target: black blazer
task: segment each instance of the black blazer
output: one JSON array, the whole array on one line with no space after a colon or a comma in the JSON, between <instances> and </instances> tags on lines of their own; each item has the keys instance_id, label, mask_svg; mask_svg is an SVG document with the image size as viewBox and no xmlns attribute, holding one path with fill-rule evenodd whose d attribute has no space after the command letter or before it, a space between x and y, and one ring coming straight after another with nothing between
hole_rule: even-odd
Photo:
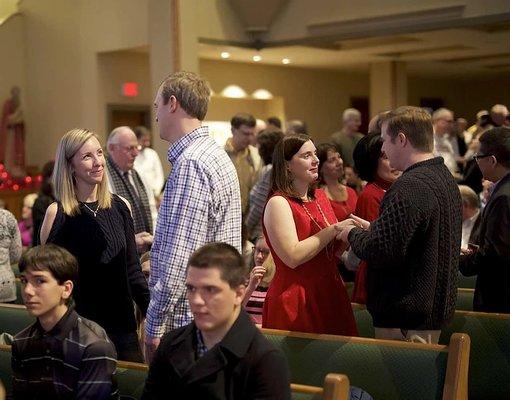
<instances>
[{"instance_id":1,"label":"black blazer","mask_svg":"<svg viewBox=\"0 0 510 400\"><path fill-rule=\"evenodd\" d=\"M223 340L198 359L195 355L196 343L196 327L194 322L188 325L170 332L163 337L150 367L142 399L189 399L290 399L290 388L287 362L281 352L277 349L264 337L245 312L241 311L239 316Z\"/></svg>"},{"instance_id":2,"label":"black blazer","mask_svg":"<svg viewBox=\"0 0 510 400\"><path fill-rule=\"evenodd\" d=\"M500 182L491 195L488 203L482 213L480 226L479 241L480 247L477 252L471 255L461 257L460 270L465 276L477 275L474 299L474 310L478 311L510 313L510 188L510 174L507 174Z\"/></svg>"}]
</instances>

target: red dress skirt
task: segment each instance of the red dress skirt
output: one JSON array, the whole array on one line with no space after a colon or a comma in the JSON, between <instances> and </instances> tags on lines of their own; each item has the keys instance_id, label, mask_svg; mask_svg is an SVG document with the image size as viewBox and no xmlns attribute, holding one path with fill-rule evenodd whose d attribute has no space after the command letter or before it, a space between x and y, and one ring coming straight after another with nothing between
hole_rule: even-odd
<instances>
[{"instance_id":1,"label":"red dress skirt","mask_svg":"<svg viewBox=\"0 0 510 400\"><path fill-rule=\"evenodd\" d=\"M268 290L264 304L262 326L266 328L314 333L357 336L357 329L350 302L346 289L337 269L336 247L333 241L313 258L293 269L287 266L276 254L263 226L264 231L276 266L276 272ZM316 199L305 203L278 193L276 194L286 198L291 208L296 228L298 239L303 240L315 234L321 229L327 226L324 220L324 215L329 224L336 223L336 218L326 194L318 188L315 193Z\"/></svg>"}]
</instances>

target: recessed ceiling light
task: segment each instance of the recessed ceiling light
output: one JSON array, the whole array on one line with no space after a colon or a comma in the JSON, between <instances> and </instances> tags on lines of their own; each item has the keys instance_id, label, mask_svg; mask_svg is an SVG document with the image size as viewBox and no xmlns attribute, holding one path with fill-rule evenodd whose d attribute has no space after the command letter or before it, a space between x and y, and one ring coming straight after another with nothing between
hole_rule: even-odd
<instances>
[{"instance_id":1,"label":"recessed ceiling light","mask_svg":"<svg viewBox=\"0 0 510 400\"><path fill-rule=\"evenodd\" d=\"M282 64L290 64L291 61L289 60L291 59L285 58L282 59Z\"/></svg>"},{"instance_id":2,"label":"recessed ceiling light","mask_svg":"<svg viewBox=\"0 0 510 400\"><path fill-rule=\"evenodd\" d=\"M223 52L221 52L221 58L226 59L228 59L230 57L230 53L225 51Z\"/></svg>"},{"instance_id":3,"label":"recessed ceiling light","mask_svg":"<svg viewBox=\"0 0 510 400\"><path fill-rule=\"evenodd\" d=\"M261 61L262 57L259 55L254 55L252 59L253 59L253 61L257 62Z\"/></svg>"}]
</instances>

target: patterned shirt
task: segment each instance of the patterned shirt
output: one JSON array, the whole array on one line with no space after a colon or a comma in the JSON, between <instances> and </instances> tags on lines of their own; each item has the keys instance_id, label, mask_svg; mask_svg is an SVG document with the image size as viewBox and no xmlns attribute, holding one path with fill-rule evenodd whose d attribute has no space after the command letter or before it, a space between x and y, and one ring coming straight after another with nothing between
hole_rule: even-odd
<instances>
[{"instance_id":1,"label":"patterned shirt","mask_svg":"<svg viewBox=\"0 0 510 400\"><path fill-rule=\"evenodd\" d=\"M38 320L15 336L12 347L13 394L15 399L33 399L37 393L37 398L56 399L118 399L117 385L113 377L116 370L116 355L114 347L101 327L95 323L79 316L71 307L55 326L48 332L44 331Z\"/></svg>"},{"instance_id":2,"label":"patterned shirt","mask_svg":"<svg viewBox=\"0 0 510 400\"><path fill-rule=\"evenodd\" d=\"M250 191L249 206L249 212L246 218L246 223L245 223L250 239L259 237L262 233L262 218L263 210L265 206L271 186L271 180L272 164L264 166L261 170L261 176L259 180Z\"/></svg>"},{"instance_id":3,"label":"patterned shirt","mask_svg":"<svg viewBox=\"0 0 510 400\"><path fill-rule=\"evenodd\" d=\"M15 276L10 264L18 262L22 252L22 246L19 228L16 219L12 213L4 209L0 209L0 302L8 302L16 300L16 293Z\"/></svg>"},{"instance_id":4,"label":"patterned shirt","mask_svg":"<svg viewBox=\"0 0 510 400\"><path fill-rule=\"evenodd\" d=\"M160 337L167 331L186 325L193 320L186 297L185 280L187 262L190 255L204 244L211 242L224 242L232 245L241 252L241 205L239 184L235 168L227 154L209 135L207 127L199 127L172 144L168 151L168 158L173 167L166 186L158 217L154 241L151 252L151 271L149 283L151 299L147 315L146 334L152 337Z\"/></svg>"}]
</instances>

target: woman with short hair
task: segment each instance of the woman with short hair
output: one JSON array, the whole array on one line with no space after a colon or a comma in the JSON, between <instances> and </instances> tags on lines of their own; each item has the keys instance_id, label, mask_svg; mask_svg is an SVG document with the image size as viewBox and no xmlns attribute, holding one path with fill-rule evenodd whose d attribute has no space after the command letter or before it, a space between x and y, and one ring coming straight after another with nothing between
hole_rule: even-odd
<instances>
[{"instance_id":1,"label":"woman with short hair","mask_svg":"<svg viewBox=\"0 0 510 400\"><path fill-rule=\"evenodd\" d=\"M357 202L355 214L360 217L370 222L374 221L379 215L380 204L384 195L391 185L401 174L401 172L392 168L386 155L382 150L382 140L380 135L376 133L372 133L361 139L356 146L353 152L353 156L355 168L361 179L367 181L367 184L360 195ZM355 283L352 296L352 301L356 303L366 304L366 283L367 263L362 260L356 272Z\"/></svg>"}]
</instances>

